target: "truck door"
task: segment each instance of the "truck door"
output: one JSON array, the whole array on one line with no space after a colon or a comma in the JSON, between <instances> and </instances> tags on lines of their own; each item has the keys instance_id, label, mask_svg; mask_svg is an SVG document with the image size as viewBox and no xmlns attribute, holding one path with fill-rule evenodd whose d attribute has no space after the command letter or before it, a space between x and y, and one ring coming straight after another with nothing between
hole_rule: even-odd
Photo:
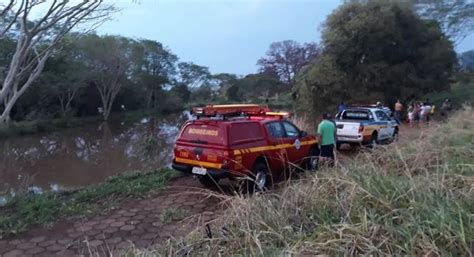
<instances>
[{"instance_id":1,"label":"truck door","mask_svg":"<svg viewBox=\"0 0 474 257\"><path fill-rule=\"evenodd\" d=\"M391 129L389 126L390 119L384 111L376 111L375 113L377 117L378 122L382 125L380 125L379 135L379 139L386 139L390 137L391 135Z\"/></svg>"},{"instance_id":2,"label":"truck door","mask_svg":"<svg viewBox=\"0 0 474 257\"><path fill-rule=\"evenodd\" d=\"M285 145L292 143L290 139L286 137L286 133L284 127L280 121L271 121L273 122L266 123L265 127L269 136L269 143L271 144L272 150L270 151L271 157L272 166L277 167L278 170L288 165L289 155L287 149Z\"/></svg>"},{"instance_id":3,"label":"truck door","mask_svg":"<svg viewBox=\"0 0 474 257\"><path fill-rule=\"evenodd\" d=\"M397 122L389 117L389 115L385 112L383 112L382 116L387 125L386 132L386 139L390 139L393 135L396 127L397 126Z\"/></svg>"},{"instance_id":4,"label":"truck door","mask_svg":"<svg viewBox=\"0 0 474 257\"><path fill-rule=\"evenodd\" d=\"M289 122L285 121L282 122L282 123L285 130L287 141L288 143L292 145L292 146L287 148L288 155L289 159L290 162L294 164L300 164L300 163L304 158L308 156L309 150L310 145L303 145L301 141L299 129L296 126Z\"/></svg>"}]
</instances>

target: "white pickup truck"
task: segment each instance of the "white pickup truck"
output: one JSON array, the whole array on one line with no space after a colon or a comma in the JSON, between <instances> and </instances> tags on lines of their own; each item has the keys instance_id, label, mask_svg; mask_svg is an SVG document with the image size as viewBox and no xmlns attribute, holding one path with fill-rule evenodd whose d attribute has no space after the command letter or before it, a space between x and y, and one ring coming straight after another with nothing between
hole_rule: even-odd
<instances>
[{"instance_id":1,"label":"white pickup truck","mask_svg":"<svg viewBox=\"0 0 474 257\"><path fill-rule=\"evenodd\" d=\"M337 114L335 119L337 130L337 148L339 149L342 144L350 144L351 146L364 145L371 147L380 142L385 141L392 141L397 139L399 130L398 123L387 115L387 112L380 108L364 107L351 107Z\"/></svg>"}]
</instances>

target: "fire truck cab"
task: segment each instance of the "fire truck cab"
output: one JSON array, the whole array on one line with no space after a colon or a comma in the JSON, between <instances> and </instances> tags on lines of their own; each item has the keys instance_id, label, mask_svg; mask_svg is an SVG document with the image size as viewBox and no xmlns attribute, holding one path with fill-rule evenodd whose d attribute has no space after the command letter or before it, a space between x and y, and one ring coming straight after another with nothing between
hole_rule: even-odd
<instances>
[{"instance_id":1,"label":"fire truck cab","mask_svg":"<svg viewBox=\"0 0 474 257\"><path fill-rule=\"evenodd\" d=\"M287 120L288 113L271 112L268 107L260 105L210 105L200 108L193 108L192 113L196 118L185 123L180 132L174 148L174 157L172 167L177 170L191 173L199 177L202 184L209 186L224 178L244 178L247 189L252 190L263 190L271 185L273 178L292 167L301 167L307 169L315 169L317 164L317 158L319 154L318 143L315 136L309 135Z\"/></svg>"}]
</instances>

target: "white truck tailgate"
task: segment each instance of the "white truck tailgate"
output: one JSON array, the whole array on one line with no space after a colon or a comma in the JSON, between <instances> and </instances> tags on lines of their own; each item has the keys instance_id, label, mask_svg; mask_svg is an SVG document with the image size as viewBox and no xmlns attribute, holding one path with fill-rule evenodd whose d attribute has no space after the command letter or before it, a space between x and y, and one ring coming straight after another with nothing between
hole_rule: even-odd
<instances>
[{"instance_id":1,"label":"white truck tailgate","mask_svg":"<svg viewBox=\"0 0 474 257\"><path fill-rule=\"evenodd\" d=\"M359 133L359 129L360 123L356 122L345 122L343 121L339 122L340 121L336 122L337 130L337 135L340 136L357 136Z\"/></svg>"}]
</instances>

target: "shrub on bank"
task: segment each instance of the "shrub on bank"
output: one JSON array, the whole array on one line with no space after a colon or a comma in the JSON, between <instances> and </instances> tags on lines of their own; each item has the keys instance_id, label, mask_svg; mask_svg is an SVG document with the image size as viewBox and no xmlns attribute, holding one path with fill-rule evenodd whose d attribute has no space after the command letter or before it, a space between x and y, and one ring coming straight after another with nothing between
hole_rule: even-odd
<instances>
[{"instance_id":1,"label":"shrub on bank","mask_svg":"<svg viewBox=\"0 0 474 257\"><path fill-rule=\"evenodd\" d=\"M360 153L351 161L332 169L321 170L314 174L308 173L303 179L292 182L280 190L250 197L233 197L223 217L211 225L213 237L208 239L202 231L198 231L179 242L172 240L157 248L146 251L135 250L131 255L140 256L161 255L218 256L273 256L296 255L311 256L322 254L334 256L347 255L352 256L363 255L386 256L400 255L429 256L470 256L474 248L474 129L474 112L470 109L457 113L448 123L433 126L416 140L379 147L372 151Z\"/></svg>"},{"instance_id":2,"label":"shrub on bank","mask_svg":"<svg viewBox=\"0 0 474 257\"><path fill-rule=\"evenodd\" d=\"M102 119L99 117L87 117L85 118L65 118L49 120L43 120L12 122L8 124L0 124L0 138L10 137L13 136L28 135L37 133L48 132L54 131L59 129L68 128L80 127L91 122L97 121Z\"/></svg>"}]
</instances>

